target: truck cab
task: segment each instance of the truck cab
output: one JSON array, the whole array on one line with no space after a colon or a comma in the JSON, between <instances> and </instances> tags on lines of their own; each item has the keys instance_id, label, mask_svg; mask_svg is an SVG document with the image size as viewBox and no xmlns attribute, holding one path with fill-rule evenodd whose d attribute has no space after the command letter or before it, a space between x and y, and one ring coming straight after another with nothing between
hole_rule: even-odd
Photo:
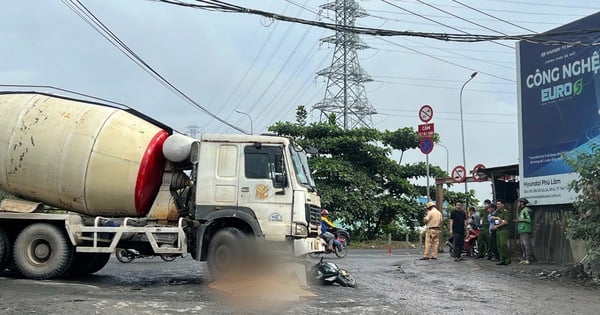
<instances>
[{"instance_id":1,"label":"truck cab","mask_svg":"<svg viewBox=\"0 0 600 315\"><path fill-rule=\"evenodd\" d=\"M288 245L293 245L294 255L301 256L319 249L318 232L320 221L320 200L308 167L306 152L286 137L239 135L205 134L191 146L192 179L194 182L192 195L194 208L190 211L193 218L201 224L196 231L198 241L195 247L196 253L192 253L196 259L208 261L212 273L227 264L219 259L219 253L225 251L229 254L233 246L238 246L236 238L244 237L257 240L261 251L279 251L284 248L293 249ZM225 238L232 241L218 241Z\"/></svg>"}]
</instances>

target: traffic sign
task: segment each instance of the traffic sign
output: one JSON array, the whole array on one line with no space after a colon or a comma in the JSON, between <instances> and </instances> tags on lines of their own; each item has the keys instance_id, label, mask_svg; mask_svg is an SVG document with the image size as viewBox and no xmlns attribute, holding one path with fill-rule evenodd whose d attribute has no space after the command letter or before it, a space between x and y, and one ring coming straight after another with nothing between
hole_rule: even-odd
<instances>
[{"instance_id":1,"label":"traffic sign","mask_svg":"<svg viewBox=\"0 0 600 315\"><path fill-rule=\"evenodd\" d=\"M427 154L431 153L433 149L434 145L433 139L430 137L422 137L419 143L419 147L422 153Z\"/></svg>"},{"instance_id":2,"label":"traffic sign","mask_svg":"<svg viewBox=\"0 0 600 315\"><path fill-rule=\"evenodd\" d=\"M487 178L485 175L485 174L480 175L479 172L480 169L485 169L485 166L482 164L478 164L473 168L472 175L473 179L479 182L486 180Z\"/></svg>"},{"instance_id":3,"label":"traffic sign","mask_svg":"<svg viewBox=\"0 0 600 315\"><path fill-rule=\"evenodd\" d=\"M466 170L464 166L460 165L454 167L451 173L451 174L453 181L458 183L466 180Z\"/></svg>"},{"instance_id":4,"label":"traffic sign","mask_svg":"<svg viewBox=\"0 0 600 315\"><path fill-rule=\"evenodd\" d=\"M434 124L432 123L425 123L427 124L422 124L418 125L418 132L420 137L433 137L434 133Z\"/></svg>"},{"instance_id":5,"label":"traffic sign","mask_svg":"<svg viewBox=\"0 0 600 315\"><path fill-rule=\"evenodd\" d=\"M419 111L419 117L421 121L426 123L430 121L433 117L433 110L431 106L426 104L421 107Z\"/></svg>"}]
</instances>

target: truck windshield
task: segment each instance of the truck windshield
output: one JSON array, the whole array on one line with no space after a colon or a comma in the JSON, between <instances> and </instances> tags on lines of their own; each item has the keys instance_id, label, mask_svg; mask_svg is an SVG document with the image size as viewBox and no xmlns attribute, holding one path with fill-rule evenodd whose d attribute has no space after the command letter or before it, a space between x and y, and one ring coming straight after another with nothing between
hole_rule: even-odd
<instances>
[{"instance_id":1,"label":"truck windshield","mask_svg":"<svg viewBox=\"0 0 600 315\"><path fill-rule=\"evenodd\" d=\"M307 156L305 151L295 145L291 145L290 148L293 165L296 174L296 178L299 183L308 187L315 191L315 184L310 171L308 164Z\"/></svg>"}]
</instances>

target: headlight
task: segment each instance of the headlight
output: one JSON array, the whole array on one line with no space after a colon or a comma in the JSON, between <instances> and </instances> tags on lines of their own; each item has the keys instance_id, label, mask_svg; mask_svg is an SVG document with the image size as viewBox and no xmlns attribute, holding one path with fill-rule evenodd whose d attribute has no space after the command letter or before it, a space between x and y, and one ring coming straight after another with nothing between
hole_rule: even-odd
<instances>
[{"instance_id":1,"label":"headlight","mask_svg":"<svg viewBox=\"0 0 600 315\"><path fill-rule=\"evenodd\" d=\"M305 236L308 234L308 230L306 226L305 225L296 223L295 226L295 233L293 234L298 235Z\"/></svg>"}]
</instances>

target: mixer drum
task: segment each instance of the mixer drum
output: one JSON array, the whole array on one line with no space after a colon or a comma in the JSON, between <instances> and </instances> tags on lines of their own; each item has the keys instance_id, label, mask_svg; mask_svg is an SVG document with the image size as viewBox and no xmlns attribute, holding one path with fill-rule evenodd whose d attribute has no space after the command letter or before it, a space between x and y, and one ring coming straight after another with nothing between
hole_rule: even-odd
<instances>
[{"instance_id":1,"label":"mixer drum","mask_svg":"<svg viewBox=\"0 0 600 315\"><path fill-rule=\"evenodd\" d=\"M2 94L0 98L0 188L22 198L43 202L49 205L90 215L119 216L142 216L147 213L158 191L161 182L165 161L162 152L162 144L168 136L168 132L134 115L119 109L78 101L38 94Z\"/></svg>"}]
</instances>

